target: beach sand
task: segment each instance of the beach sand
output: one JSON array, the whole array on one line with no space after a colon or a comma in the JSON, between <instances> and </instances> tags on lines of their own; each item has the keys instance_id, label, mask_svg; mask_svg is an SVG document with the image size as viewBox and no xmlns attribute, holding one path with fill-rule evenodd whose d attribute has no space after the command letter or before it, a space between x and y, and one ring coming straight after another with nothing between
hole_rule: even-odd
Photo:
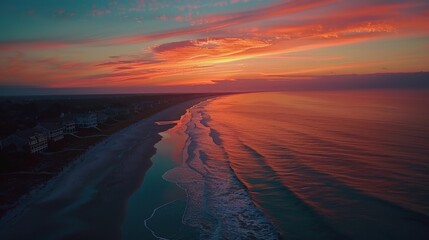
<instances>
[{"instance_id":1,"label":"beach sand","mask_svg":"<svg viewBox=\"0 0 429 240\"><path fill-rule=\"evenodd\" d=\"M197 99L178 104L130 126L118 132L91 148L77 160L75 164L60 174L43 187L34 192L15 209L6 214L0 221L0 239L121 239L121 226L124 219L128 199L142 183L145 173L151 165L150 159L156 152L154 146L161 138L159 133L168 129L173 125L158 125L154 122L178 120L186 109L205 99Z\"/></svg>"}]
</instances>

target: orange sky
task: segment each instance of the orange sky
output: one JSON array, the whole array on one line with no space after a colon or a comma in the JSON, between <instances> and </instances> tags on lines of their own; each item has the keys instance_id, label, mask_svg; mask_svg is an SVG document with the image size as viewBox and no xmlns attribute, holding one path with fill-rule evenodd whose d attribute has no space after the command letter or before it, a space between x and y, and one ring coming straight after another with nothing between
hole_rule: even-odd
<instances>
[{"instance_id":1,"label":"orange sky","mask_svg":"<svg viewBox=\"0 0 429 240\"><path fill-rule=\"evenodd\" d=\"M307 76L429 71L429 2L420 0L402 1L379 0L375 1L327 0L275 1L248 0L202 1L187 0L177 1L125 1L121 3L114 1L74 1L56 1L43 7L28 1L6 1L4 10L0 11L2 35L0 39L0 86L29 86L49 88L94 87L143 87L209 84L222 80L241 80L245 79L270 80L297 79L305 81L301 76Z\"/></svg>"}]
</instances>

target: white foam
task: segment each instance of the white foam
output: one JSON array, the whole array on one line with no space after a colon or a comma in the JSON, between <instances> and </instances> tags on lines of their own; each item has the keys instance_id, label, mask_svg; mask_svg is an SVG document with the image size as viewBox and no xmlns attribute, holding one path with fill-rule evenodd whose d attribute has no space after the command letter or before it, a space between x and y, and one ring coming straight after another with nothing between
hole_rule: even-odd
<instances>
[{"instance_id":1,"label":"white foam","mask_svg":"<svg viewBox=\"0 0 429 240\"><path fill-rule=\"evenodd\" d=\"M246 239L250 238L263 239L277 239L278 235L274 227L261 211L256 207L246 189L237 178L230 167L229 162L222 146L217 145L210 136L209 117L204 111L207 102L198 105L191 109L182 119L181 130L189 135L184 153L183 165L173 169L164 174L165 179L175 183L187 192L187 206L183 218L183 223L200 229L200 238L221 239Z\"/></svg>"},{"instance_id":2,"label":"white foam","mask_svg":"<svg viewBox=\"0 0 429 240\"><path fill-rule=\"evenodd\" d=\"M155 233L155 231L148 226L148 222L153 218L158 210L171 204L179 200L174 200L159 206L153 210L151 216L144 220L144 224L145 226L151 233L156 239L164 240L168 240L169 239L160 236Z\"/></svg>"}]
</instances>

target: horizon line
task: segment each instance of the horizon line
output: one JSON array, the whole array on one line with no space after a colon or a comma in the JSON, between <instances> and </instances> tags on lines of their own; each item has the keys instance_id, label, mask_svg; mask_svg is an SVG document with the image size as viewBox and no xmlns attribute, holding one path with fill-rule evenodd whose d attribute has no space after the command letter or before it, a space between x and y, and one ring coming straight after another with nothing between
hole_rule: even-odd
<instances>
[{"instance_id":1,"label":"horizon line","mask_svg":"<svg viewBox=\"0 0 429 240\"><path fill-rule=\"evenodd\" d=\"M161 94L209 94L259 92L292 91L314 91L374 89L425 89L429 88L429 71L421 71L417 72L409 72L358 74L324 75L314 76L291 76L280 79L237 79L213 80L209 83L190 85L177 85L161 86L157 85L149 86L130 86L104 87L100 86L82 87L43 87L27 85L0 85L0 97L46 96L72 96L95 95L140 95L144 94L148 95ZM296 79L296 77L307 77L310 79Z\"/></svg>"}]
</instances>

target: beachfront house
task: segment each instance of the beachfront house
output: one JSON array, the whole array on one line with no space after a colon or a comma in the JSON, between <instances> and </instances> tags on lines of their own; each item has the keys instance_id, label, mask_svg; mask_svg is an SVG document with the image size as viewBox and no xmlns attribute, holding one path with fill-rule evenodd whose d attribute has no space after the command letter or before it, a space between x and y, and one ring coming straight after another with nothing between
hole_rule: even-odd
<instances>
[{"instance_id":1,"label":"beachfront house","mask_svg":"<svg viewBox=\"0 0 429 240\"><path fill-rule=\"evenodd\" d=\"M108 114L108 117L112 119L118 116L119 113L114 109L110 108L109 108L105 110L104 111L104 112L107 116Z\"/></svg>"},{"instance_id":2,"label":"beachfront house","mask_svg":"<svg viewBox=\"0 0 429 240\"><path fill-rule=\"evenodd\" d=\"M132 106L132 110L134 113L138 113L141 112L142 108L140 104L133 104Z\"/></svg>"},{"instance_id":3,"label":"beachfront house","mask_svg":"<svg viewBox=\"0 0 429 240\"><path fill-rule=\"evenodd\" d=\"M114 107L107 109L103 112L108 115L108 117L113 119L118 118L123 118L128 116L129 114L130 116L130 110L128 108L122 107Z\"/></svg>"},{"instance_id":4,"label":"beachfront house","mask_svg":"<svg viewBox=\"0 0 429 240\"><path fill-rule=\"evenodd\" d=\"M130 114L130 109L129 109L126 107L119 107L115 108L112 108L112 111L116 112L117 116L126 116Z\"/></svg>"},{"instance_id":5,"label":"beachfront house","mask_svg":"<svg viewBox=\"0 0 429 240\"><path fill-rule=\"evenodd\" d=\"M38 131L43 132L48 136L48 139L54 142L60 141L60 140L64 139L64 129L63 125L59 122L42 122L44 123L39 123L34 129Z\"/></svg>"},{"instance_id":6,"label":"beachfront house","mask_svg":"<svg viewBox=\"0 0 429 240\"><path fill-rule=\"evenodd\" d=\"M154 102L149 100L147 100L142 102L141 101L141 105L143 109L147 109L155 107L154 106Z\"/></svg>"},{"instance_id":7,"label":"beachfront house","mask_svg":"<svg viewBox=\"0 0 429 240\"><path fill-rule=\"evenodd\" d=\"M75 120L77 127L82 128L90 128L97 127L97 114L94 112L87 112L89 113L84 113L76 114L75 116Z\"/></svg>"},{"instance_id":8,"label":"beachfront house","mask_svg":"<svg viewBox=\"0 0 429 240\"><path fill-rule=\"evenodd\" d=\"M106 123L108 121L109 117L106 113L102 112L97 112L97 121L99 124Z\"/></svg>"},{"instance_id":9,"label":"beachfront house","mask_svg":"<svg viewBox=\"0 0 429 240\"><path fill-rule=\"evenodd\" d=\"M11 146L16 151L28 151L34 154L46 151L48 147L48 136L42 132L32 129L27 129L25 130L20 130L6 138L4 141L4 147L10 148Z\"/></svg>"},{"instance_id":10,"label":"beachfront house","mask_svg":"<svg viewBox=\"0 0 429 240\"><path fill-rule=\"evenodd\" d=\"M76 124L74 119L72 118L67 118L67 117L62 120L62 124L64 128L64 134L72 134L76 133Z\"/></svg>"}]
</instances>

